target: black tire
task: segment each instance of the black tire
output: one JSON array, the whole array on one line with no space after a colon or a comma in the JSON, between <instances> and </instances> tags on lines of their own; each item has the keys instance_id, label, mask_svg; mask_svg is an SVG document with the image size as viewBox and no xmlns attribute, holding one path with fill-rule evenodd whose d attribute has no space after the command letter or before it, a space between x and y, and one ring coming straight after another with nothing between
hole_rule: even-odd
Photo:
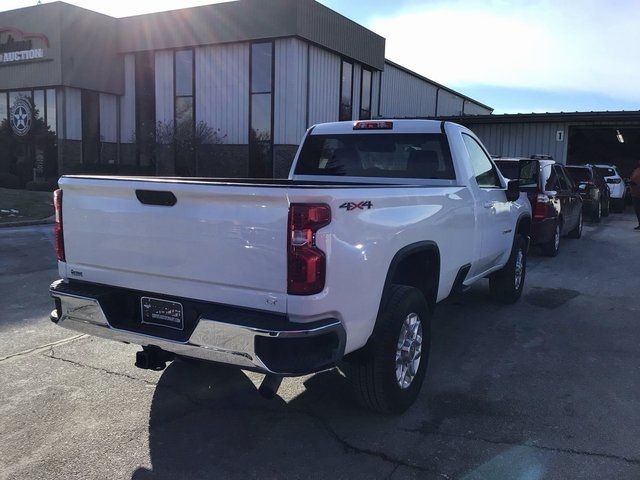
<instances>
[{"instance_id":1,"label":"black tire","mask_svg":"<svg viewBox=\"0 0 640 480\"><path fill-rule=\"evenodd\" d=\"M611 200L609 199L607 199L604 204L602 208L602 217L608 217L610 213L611 207Z\"/></svg>"},{"instance_id":2,"label":"black tire","mask_svg":"<svg viewBox=\"0 0 640 480\"><path fill-rule=\"evenodd\" d=\"M490 292L494 299L502 303L511 304L517 302L521 296L524 286L526 274L526 265L527 255L525 238L521 235L515 235L513 245L510 257L506 265L500 270L496 272L489 277L490 287ZM520 272L520 279L518 283L516 280L517 272L516 267L519 256L521 261Z\"/></svg>"},{"instance_id":3,"label":"black tire","mask_svg":"<svg viewBox=\"0 0 640 480\"><path fill-rule=\"evenodd\" d=\"M366 347L352 355L346 362L345 372L352 383L358 402L366 408L377 412L399 414L408 409L415 401L420 391L426 371L429 356L430 342L430 309L422 293L416 288L392 284L385 303L379 315L373 335ZM402 388L396 374L396 355L403 324L413 314L417 315L422 329L421 355L417 370L407 387Z\"/></svg>"},{"instance_id":4,"label":"black tire","mask_svg":"<svg viewBox=\"0 0 640 480\"><path fill-rule=\"evenodd\" d=\"M554 230L554 234L551 240L545 243L541 244L541 250L544 256L554 257L558 255L560 245L560 241L562 230L562 224L560 219L557 220Z\"/></svg>"},{"instance_id":5,"label":"black tire","mask_svg":"<svg viewBox=\"0 0 640 480\"><path fill-rule=\"evenodd\" d=\"M592 218L593 222L598 223L601 221L602 215L602 206L601 202L598 202L594 208L592 214Z\"/></svg>"},{"instance_id":6,"label":"black tire","mask_svg":"<svg viewBox=\"0 0 640 480\"><path fill-rule=\"evenodd\" d=\"M579 214L579 218L578 223L575 228L571 230L568 234L568 237L573 239L577 239L581 238L583 226L583 214L581 211Z\"/></svg>"}]
</instances>

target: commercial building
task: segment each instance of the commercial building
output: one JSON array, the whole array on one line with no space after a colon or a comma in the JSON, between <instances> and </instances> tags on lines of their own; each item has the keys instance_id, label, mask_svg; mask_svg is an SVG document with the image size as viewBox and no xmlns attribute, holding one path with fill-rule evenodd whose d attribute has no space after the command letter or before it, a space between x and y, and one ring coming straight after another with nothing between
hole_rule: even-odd
<instances>
[{"instance_id":1,"label":"commercial building","mask_svg":"<svg viewBox=\"0 0 640 480\"><path fill-rule=\"evenodd\" d=\"M535 154L551 155L555 160L565 164L610 164L618 166L622 175L628 176L640 160L640 111L604 111L602 112L569 112L465 116L448 117L448 119L461 123L473 130L481 139L492 155L507 157L528 157Z\"/></svg>"},{"instance_id":2,"label":"commercial building","mask_svg":"<svg viewBox=\"0 0 640 480\"><path fill-rule=\"evenodd\" d=\"M32 176L52 178L60 174L79 172L213 176L285 177L300 140L308 127L319 122L376 118L380 116L417 116L490 114L491 108L385 59L385 39L312 0L241 0L200 7L116 19L58 1L0 13L0 77L0 171L18 175L23 183Z\"/></svg>"}]
</instances>

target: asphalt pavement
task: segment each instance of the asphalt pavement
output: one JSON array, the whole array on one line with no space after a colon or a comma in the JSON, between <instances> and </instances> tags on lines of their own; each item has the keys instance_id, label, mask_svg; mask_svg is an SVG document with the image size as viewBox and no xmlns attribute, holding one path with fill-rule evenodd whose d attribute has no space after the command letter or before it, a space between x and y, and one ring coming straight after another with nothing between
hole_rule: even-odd
<instances>
[{"instance_id":1,"label":"asphalt pavement","mask_svg":"<svg viewBox=\"0 0 640 480\"><path fill-rule=\"evenodd\" d=\"M0 479L110 479L221 478L442 479L640 479L640 232L633 231L632 215L613 215L598 225L586 225L582 240L563 239L557 259L531 255L524 296L516 306L493 304L484 281L465 294L439 305L433 319L432 352L425 385L418 402L402 416L383 416L363 411L356 405L346 380L336 371L284 381L276 400L266 401L255 392L262 376L221 367L174 362L163 372L140 371L133 366L136 347L79 335L56 326L47 319L53 305L46 288L57 276L50 225L0 230Z\"/></svg>"}]
</instances>

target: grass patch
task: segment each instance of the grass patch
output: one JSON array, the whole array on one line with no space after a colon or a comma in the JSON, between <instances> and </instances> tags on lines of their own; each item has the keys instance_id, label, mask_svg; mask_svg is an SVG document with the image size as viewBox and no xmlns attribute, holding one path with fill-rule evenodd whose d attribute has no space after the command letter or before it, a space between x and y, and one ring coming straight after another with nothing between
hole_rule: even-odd
<instances>
[{"instance_id":1,"label":"grass patch","mask_svg":"<svg viewBox=\"0 0 640 480\"><path fill-rule=\"evenodd\" d=\"M43 192L0 188L0 224L22 221L41 220L50 217L54 214L52 192Z\"/></svg>"}]
</instances>

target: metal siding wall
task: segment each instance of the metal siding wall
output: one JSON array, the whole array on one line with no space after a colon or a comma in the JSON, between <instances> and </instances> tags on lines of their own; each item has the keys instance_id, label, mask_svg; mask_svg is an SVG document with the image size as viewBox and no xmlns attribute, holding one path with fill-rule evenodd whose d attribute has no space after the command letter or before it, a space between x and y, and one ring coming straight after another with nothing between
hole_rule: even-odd
<instances>
[{"instance_id":1,"label":"metal siding wall","mask_svg":"<svg viewBox=\"0 0 640 480\"><path fill-rule=\"evenodd\" d=\"M340 74L341 60L339 56L314 46L310 46L309 57L310 66L309 91L309 126L319 123L337 121L339 117Z\"/></svg>"},{"instance_id":2,"label":"metal siding wall","mask_svg":"<svg viewBox=\"0 0 640 480\"><path fill-rule=\"evenodd\" d=\"M249 114L249 43L235 43L195 48L196 121L205 123L214 130L223 144L248 144Z\"/></svg>"},{"instance_id":3,"label":"metal siding wall","mask_svg":"<svg viewBox=\"0 0 640 480\"><path fill-rule=\"evenodd\" d=\"M66 139L71 140L82 140L82 123L81 100L81 90L69 87L65 87L65 109Z\"/></svg>"},{"instance_id":4,"label":"metal siding wall","mask_svg":"<svg viewBox=\"0 0 640 480\"><path fill-rule=\"evenodd\" d=\"M379 94L380 90L380 79L381 71L374 71L372 77L372 118L377 118L380 114Z\"/></svg>"},{"instance_id":5,"label":"metal siding wall","mask_svg":"<svg viewBox=\"0 0 640 480\"><path fill-rule=\"evenodd\" d=\"M100 136L102 141L113 143L117 142L117 96L108 94L101 93L99 96L100 108Z\"/></svg>"},{"instance_id":6,"label":"metal siding wall","mask_svg":"<svg viewBox=\"0 0 640 480\"><path fill-rule=\"evenodd\" d=\"M465 101L465 107L464 111L465 115L482 115L491 114L491 110L480 106L470 101Z\"/></svg>"},{"instance_id":7,"label":"metal siding wall","mask_svg":"<svg viewBox=\"0 0 640 480\"><path fill-rule=\"evenodd\" d=\"M438 102L438 110L437 115L446 116L462 115L463 100L462 98L447 91L441 89L439 93Z\"/></svg>"},{"instance_id":8,"label":"metal siding wall","mask_svg":"<svg viewBox=\"0 0 640 480\"><path fill-rule=\"evenodd\" d=\"M354 63L353 83L352 112L352 120L359 120L360 108L361 103L360 101L361 89L361 85L362 65Z\"/></svg>"},{"instance_id":9,"label":"metal siding wall","mask_svg":"<svg viewBox=\"0 0 640 480\"><path fill-rule=\"evenodd\" d=\"M408 117L433 116L435 112L436 98L437 87L423 80L405 72L389 64L385 64L385 69L382 73L382 91L380 111L381 115L387 117Z\"/></svg>"},{"instance_id":10,"label":"metal siding wall","mask_svg":"<svg viewBox=\"0 0 640 480\"><path fill-rule=\"evenodd\" d=\"M125 84L124 95L120 97L120 133L121 143L135 143L135 58L133 54L128 54L124 56L124 70Z\"/></svg>"},{"instance_id":11,"label":"metal siding wall","mask_svg":"<svg viewBox=\"0 0 640 480\"><path fill-rule=\"evenodd\" d=\"M566 163L566 143L568 139L568 125L564 123L516 123L512 124L485 124L471 125L470 127L488 149L491 154L506 157L528 157L535 154L541 154L552 155L555 160L561 163ZM564 141L560 142L556 140L556 132L560 130L564 131Z\"/></svg>"},{"instance_id":12,"label":"metal siding wall","mask_svg":"<svg viewBox=\"0 0 640 480\"><path fill-rule=\"evenodd\" d=\"M173 59L174 55L173 51L159 51L155 53L155 87L156 109L156 122L162 122L168 125L174 121L174 76Z\"/></svg>"},{"instance_id":13,"label":"metal siding wall","mask_svg":"<svg viewBox=\"0 0 640 480\"><path fill-rule=\"evenodd\" d=\"M285 145L298 145L306 130L307 74L308 55L307 44L297 39L284 39L275 41L274 130L274 143Z\"/></svg>"}]
</instances>

